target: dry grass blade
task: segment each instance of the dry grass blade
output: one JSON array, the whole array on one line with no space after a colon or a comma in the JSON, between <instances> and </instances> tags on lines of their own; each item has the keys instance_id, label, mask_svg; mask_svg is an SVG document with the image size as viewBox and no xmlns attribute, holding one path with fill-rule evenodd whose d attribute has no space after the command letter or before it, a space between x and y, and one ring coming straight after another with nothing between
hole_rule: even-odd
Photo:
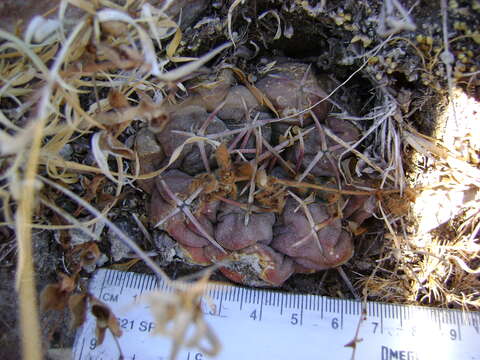
<instances>
[{"instance_id":1,"label":"dry grass blade","mask_svg":"<svg viewBox=\"0 0 480 360\"><path fill-rule=\"evenodd\" d=\"M201 298L207 289L208 279L212 270L205 272L204 276L192 285L184 282L178 282L173 284L173 291L152 293L146 296L147 301L153 314L156 324L155 332L166 335L172 338L173 344L170 356L172 360L176 359L179 351L182 346L193 347L197 348L208 356L214 356L219 353L221 346L219 341L211 328L205 321L201 307ZM188 329L193 326L194 327L193 334L187 339ZM207 347L203 344L207 343Z\"/></svg>"},{"instance_id":2,"label":"dry grass blade","mask_svg":"<svg viewBox=\"0 0 480 360\"><path fill-rule=\"evenodd\" d=\"M158 79L168 82L174 82L190 74L202 66L209 61L214 57L224 50L232 46L232 43L225 43L212 50L198 59L171 71L157 75Z\"/></svg>"},{"instance_id":3,"label":"dry grass blade","mask_svg":"<svg viewBox=\"0 0 480 360\"><path fill-rule=\"evenodd\" d=\"M23 187L21 196L18 201L18 207L16 215L16 225L18 246L17 287L19 292L20 322L22 333L22 341L23 357L30 359L40 359L42 355L36 299L35 282L33 273L31 220L33 211L35 207L36 179L44 130L48 116L48 105L55 79L61 64L68 51L70 45L84 26L84 20L75 28L54 62L51 70L47 77L47 84L43 89L38 111L35 121L32 121L32 141L26 164L25 174L22 180Z\"/></svg>"},{"instance_id":4,"label":"dry grass blade","mask_svg":"<svg viewBox=\"0 0 480 360\"><path fill-rule=\"evenodd\" d=\"M120 11L112 9L104 9L106 10L101 10L96 13L97 18L102 22L113 21L122 21L127 23L131 25L135 28L138 33L143 49L145 56L145 63L150 67L149 69L153 75L157 76L160 75L160 71L154 47L152 41L146 32L139 26L136 23L129 15Z\"/></svg>"},{"instance_id":5,"label":"dry grass blade","mask_svg":"<svg viewBox=\"0 0 480 360\"><path fill-rule=\"evenodd\" d=\"M0 30L0 37L10 42L10 46L14 45L17 46L19 51L23 54L27 56L33 63L42 73L45 78L48 78L49 74L49 70L48 69L43 62L39 57L24 41L13 35L1 29Z\"/></svg>"},{"instance_id":6,"label":"dry grass blade","mask_svg":"<svg viewBox=\"0 0 480 360\"><path fill-rule=\"evenodd\" d=\"M282 179L273 178L272 181L275 183L289 187L311 189L318 190L326 192L347 195L370 195L374 194L378 191L381 193L399 192L399 190L375 190L371 191L351 190L344 190L315 184Z\"/></svg>"},{"instance_id":7,"label":"dry grass blade","mask_svg":"<svg viewBox=\"0 0 480 360\"><path fill-rule=\"evenodd\" d=\"M259 20L263 19L266 15L271 14L276 19L277 23L277 29L273 39L276 40L280 39L280 38L282 34L281 20L279 14L278 16L278 12L274 10L269 10L264 12L258 16L258 20Z\"/></svg>"},{"instance_id":8,"label":"dry grass blade","mask_svg":"<svg viewBox=\"0 0 480 360\"><path fill-rule=\"evenodd\" d=\"M227 24L229 37L232 42L233 45L236 46L233 36L232 27L232 16L235 9L237 7L240 5L245 3L245 0L234 0L230 6L228 11L227 20Z\"/></svg>"}]
</instances>

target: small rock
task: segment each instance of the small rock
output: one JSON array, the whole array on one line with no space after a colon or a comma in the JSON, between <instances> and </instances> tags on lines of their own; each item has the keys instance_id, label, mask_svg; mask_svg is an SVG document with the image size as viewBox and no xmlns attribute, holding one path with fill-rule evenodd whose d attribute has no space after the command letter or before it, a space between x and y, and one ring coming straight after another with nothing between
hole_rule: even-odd
<instances>
[{"instance_id":1,"label":"small rock","mask_svg":"<svg viewBox=\"0 0 480 360\"><path fill-rule=\"evenodd\" d=\"M64 160L71 160L71 156L73 155L73 148L71 144L66 144L60 149L59 154Z\"/></svg>"},{"instance_id":2,"label":"small rock","mask_svg":"<svg viewBox=\"0 0 480 360\"><path fill-rule=\"evenodd\" d=\"M80 229L77 228L69 230L69 232L71 239L71 245L73 246L80 245L87 242L94 241L99 241L104 228L105 228L105 224L102 220L92 225L89 229L95 236L94 238L88 234ZM86 218L78 219L82 223L86 222L91 219Z\"/></svg>"},{"instance_id":3,"label":"small rock","mask_svg":"<svg viewBox=\"0 0 480 360\"><path fill-rule=\"evenodd\" d=\"M164 232L160 232L155 235L154 240L155 245L158 252L159 256L156 260L159 266L164 267L172 263L177 255L178 251L178 246L176 242L169 236Z\"/></svg>"},{"instance_id":4,"label":"small rock","mask_svg":"<svg viewBox=\"0 0 480 360\"><path fill-rule=\"evenodd\" d=\"M111 252L110 254L114 262L118 262L124 258L129 257L131 251L129 247L125 245L121 238L115 233L110 230L109 229L107 237L111 244ZM120 217L115 221L115 225L127 235L132 240L137 243L141 240L141 234L140 234L137 226L132 222L134 221L124 217Z\"/></svg>"},{"instance_id":5,"label":"small rock","mask_svg":"<svg viewBox=\"0 0 480 360\"><path fill-rule=\"evenodd\" d=\"M138 170L140 175L155 171L160 168L165 156L161 146L158 143L155 138L155 134L147 128L144 128L139 130L138 134L136 135L134 147L139 159L139 168ZM147 179L145 180L140 180L136 183L147 193L151 193L154 185L154 179Z\"/></svg>"}]
</instances>

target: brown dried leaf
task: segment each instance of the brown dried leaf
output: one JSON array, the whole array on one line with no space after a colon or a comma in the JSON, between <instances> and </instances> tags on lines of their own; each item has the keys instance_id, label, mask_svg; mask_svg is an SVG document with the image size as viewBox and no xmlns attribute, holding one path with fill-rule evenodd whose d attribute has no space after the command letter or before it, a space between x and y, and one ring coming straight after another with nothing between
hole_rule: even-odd
<instances>
[{"instance_id":1,"label":"brown dried leaf","mask_svg":"<svg viewBox=\"0 0 480 360\"><path fill-rule=\"evenodd\" d=\"M143 57L137 50L131 47L124 45L118 47L114 47L104 44L99 44L98 49L110 62L118 68L126 70L130 70L134 68L140 67L144 62ZM104 63L102 63L97 65L108 65Z\"/></svg>"},{"instance_id":2,"label":"brown dried leaf","mask_svg":"<svg viewBox=\"0 0 480 360\"><path fill-rule=\"evenodd\" d=\"M136 118L140 116L140 111L139 107L134 107L132 106L130 107L123 108L118 111L109 111L101 112L95 115L95 120L101 124L104 125L110 129L114 129L120 126L125 126L125 124L130 125L128 124Z\"/></svg>"},{"instance_id":3,"label":"brown dried leaf","mask_svg":"<svg viewBox=\"0 0 480 360\"><path fill-rule=\"evenodd\" d=\"M249 90L255 97L260 104L265 106L269 108L277 117L280 117L272 102L268 98L265 94L256 87L248 78L243 71L233 66L231 69L237 77Z\"/></svg>"},{"instance_id":4,"label":"brown dried leaf","mask_svg":"<svg viewBox=\"0 0 480 360\"><path fill-rule=\"evenodd\" d=\"M65 274L61 273L59 274L60 280L59 282L61 291L68 292L68 293L73 292L76 286L76 276L70 277Z\"/></svg>"},{"instance_id":5,"label":"brown dried leaf","mask_svg":"<svg viewBox=\"0 0 480 360\"><path fill-rule=\"evenodd\" d=\"M120 21L106 21L101 24L101 26L102 30L111 35L118 37L126 33L127 29L128 29L128 25Z\"/></svg>"},{"instance_id":6,"label":"brown dried leaf","mask_svg":"<svg viewBox=\"0 0 480 360\"><path fill-rule=\"evenodd\" d=\"M178 28L174 36L174 37L167 47L166 52L167 55L170 59L174 55L177 49L180 44L182 37L182 31Z\"/></svg>"},{"instance_id":7,"label":"brown dried leaf","mask_svg":"<svg viewBox=\"0 0 480 360\"><path fill-rule=\"evenodd\" d=\"M247 88L250 90L260 104L263 105L267 106L277 117L280 117L272 102L270 100L264 93L252 84L248 83L246 83Z\"/></svg>"},{"instance_id":8,"label":"brown dried leaf","mask_svg":"<svg viewBox=\"0 0 480 360\"><path fill-rule=\"evenodd\" d=\"M50 284L45 287L42 291L40 295L40 307L43 311L52 310L62 310L66 307L69 295L75 289L76 283L76 277L70 277L64 274L60 273L59 276L60 278L57 284Z\"/></svg>"},{"instance_id":9,"label":"brown dried leaf","mask_svg":"<svg viewBox=\"0 0 480 360\"><path fill-rule=\"evenodd\" d=\"M120 325L116 316L112 313L111 312L111 316L109 318L108 323L108 327L112 333L115 337L119 337L122 335L122 331L120 327Z\"/></svg>"},{"instance_id":10,"label":"brown dried leaf","mask_svg":"<svg viewBox=\"0 0 480 360\"><path fill-rule=\"evenodd\" d=\"M96 175L91 181L86 177L81 177L81 183L86 192L85 196L83 198L86 202L91 203L98 197L98 193L102 184L103 184L106 179L103 175ZM77 209L74 213L74 216L77 217L81 214L84 209L80 204Z\"/></svg>"},{"instance_id":11,"label":"brown dried leaf","mask_svg":"<svg viewBox=\"0 0 480 360\"><path fill-rule=\"evenodd\" d=\"M80 263L82 267L86 265L91 265L96 263L101 254L101 252L99 248L98 247L97 243L93 242L89 242L91 243L82 244L82 245L86 245L84 249L81 251L80 256Z\"/></svg>"},{"instance_id":12,"label":"brown dried leaf","mask_svg":"<svg viewBox=\"0 0 480 360\"><path fill-rule=\"evenodd\" d=\"M48 284L42 291L40 295L40 308L42 311L53 310L61 310L65 307L66 303L66 299L64 295L60 290L59 284Z\"/></svg>"},{"instance_id":13,"label":"brown dried leaf","mask_svg":"<svg viewBox=\"0 0 480 360\"><path fill-rule=\"evenodd\" d=\"M117 139L109 132L102 131L99 140L99 147L101 151L114 155L117 155L130 160L135 160L135 155L134 151L128 148L121 142Z\"/></svg>"},{"instance_id":14,"label":"brown dried leaf","mask_svg":"<svg viewBox=\"0 0 480 360\"><path fill-rule=\"evenodd\" d=\"M140 53L136 50L125 45L114 47L104 44L100 44L96 46L90 46L86 49L97 56L92 56L86 53L82 53L81 60L67 67L67 71L61 72L62 76L68 77L77 73L88 74L98 72L106 72L119 69L130 70L142 66L144 62ZM98 55L108 60L98 63L95 60Z\"/></svg>"},{"instance_id":15,"label":"brown dried leaf","mask_svg":"<svg viewBox=\"0 0 480 360\"><path fill-rule=\"evenodd\" d=\"M109 268L122 271L127 271L133 266L141 260L138 258L136 259L132 259L124 263L114 264Z\"/></svg>"},{"instance_id":16,"label":"brown dried leaf","mask_svg":"<svg viewBox=\"0 0 480 360\"><path fill-rule=\"evenodd\" d=\"M150 128L154 133L158 133L162 132L165 127L169 122L170 121L170 117L166 113L162 113L157 116L152 118L150 121Z\"/></svg>"},{"instance_id":17,"label":"brown dried leaf","mask_svg":"<svg viewBox=\"0 0 480 360\"><path fill-rule=\"evenodd\" d=\"M168 112L163 105L155 103L150 96L143 92L137 91L141 101L138 107L138 116L149 122L150 128L154 133L158 133L162 131L166 124L170 121L170 117Z\"/></svg>"},{"instance_id":18,"label":"brown dried leaf","mask_svg":"<svg viewBox=\"0 0 480 360\"><path fill-rule=\"evenodd\" d=\"M351 349L356 348L358 340L354 339L350 340L346 345L345 343L344 347L350 347L353 348Z\"/></svg>"},{"instance_id":19,"label":"brown dried leaf","mask_svg":"<svg viewBox=\"0 0 480 360\"><path fill-rule=\"evenodd\" d=\"M64 250L68 249L70 246L70 241L71 237L70 233L66 230L59 230L58 232L59 236L58 241ZM64 218L58 214L54 213L51 220L53 226L54 225L66 225L70 223Z\"/></svg>"},{"instance_id":20,"label":"brown dried leaf","mask_svg":"<svg viewBox=\"0 0 480 360\"><path fill-rule=\"evenodd\" d=\"M87 294L74 294L69 297L68 304L69 309L72 315L71 328L75 329L83 325L86 319L87 301L88 299Z\"/></svg>"},{"instance_id":21,"label":"brown dried leaf","mask_svg":"<svg viewBox=\"0 0 480 360\"><path fill-rule=\"evenodd\" d=\"M151 123L152 130L155 132L160 132L169 120L168 112L162 106L155 103L148 95L138 92L141 100L139 106L129 106L126 96L117 91L110 91L108 99L110 104L115 111L107 111L101 112L95 115L96 121L107 126L110 133L114 134L114 138L117 138L131 123L134 119L143 119L146 121Z\"/></svg>"},{"instance_id":22,"label":"brown dried leaf","mask_svg":"<svg viewBox=\"0 0 480 360\"><path fill-rule=\"evenodd\" d=\"M102 344L104 340L106 330L109 329L114 337L120 337L122 334L118 320L107 305L96 298L92 297L91 304L92 302L91 312L96 318L96 335L98 344Z\"/></svg>"}]
</instances>

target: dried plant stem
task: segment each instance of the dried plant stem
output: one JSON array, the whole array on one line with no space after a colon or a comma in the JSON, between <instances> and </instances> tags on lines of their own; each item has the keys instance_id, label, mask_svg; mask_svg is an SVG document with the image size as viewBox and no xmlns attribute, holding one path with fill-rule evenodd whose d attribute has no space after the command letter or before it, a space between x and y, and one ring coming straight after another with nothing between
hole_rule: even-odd
<instances>
[{"instance_id":1,"label":"dried plant stem","mask_svg":"<svg viewBox=\"0 0 480 360\"><path fill-rule=\"evenodd\" d=\"M360 330L362 325L367 319L367 306L366 302L362 302L362 310L361 315L359 318L358 324L356 329L354 338L346 345L344 346L348 346L352 348L352 353L351 360L355 360L355 357L357 348L357 344L361 342L362 340L359 335L360 335ZM356 299L358 301L360 300L357 296ZM341 269L341 267L338 268Z\"/></svg>"},{"instance_id":2,"label":"dried plant stem","mask_svg":"<svg viewBox=\"0 0 480 360\"><path fill-rule=\"evenodd\" d=\"M383 193L381 194L398 192L400 191L395 189L389 190L375 190L369 191L347 190L343 190L320 185L303 182L299 182L291 180L280 179L276 178L272 178L274 183L290 187L301 188L306 188L324 191L327 192L336 193L346 195L372 195L378 192Z\"/></svg>"},{"instance_id":3,"label":"dried plant stem","mask_svg":"<svg viewBox=\"0 0 480 360\"><path fill-rule=\"evenodd\" d=\"M342 267L343 266L338 266L336 269L345 283L352 294L354 296L355 300L359 301L361 300L360 297L355 289L352 284L350 280L345 272Z\"/></svg>"},{"instance_id":4,"label":"dried plant stem","mask_svg":"<svg viewBox=\"0 0 480 360\"><path fill-rule=\"evenodd\" d=\"M33 142L28 161L24 180L23 195L19 200L19 206L17 211L16 222L18 249L17 288L19 295L20 325L22 336L22 350L24 359L40 360L42 356L40 329L38 315L32 254L32 233L30 223L34 207L35 181L36 171L38 163L38 156L42 138L41 134L44 126L44 120L39 120L35 128L35 133L39 135L33 138Z\"/></svg>"},{"instance_id":5,"label":"dried plant stem","mask_svg":"<svg viewBox=\"0 0 480 360\"><path fill-rule=\"evenodd\" d=\"M19 294L20 325L22 336L22 345L23 357L26 359L42 359L42 354L40 330L38 315L32 254L32 234L31 221L33 212L35 205L34 201L35 197L35 184L40 155L40 149L42 144L43 132L48 116L47 106L54 81L50 78L46 86L43 90L42 97L39 108L38 116L32 127L33 134L31 147L28 156L23 183L22 195L19 199L16 220L16 225L18 248L18 259L16 284Z\"/></svg>"},{"instance_id":6,"label":"dried plant stem","mask_svg":"<svg viewBox=\"0 0 480 360\"><path fill-rule=\"evenodd\" d=\"M42 359L41 339L36 298L35 281L33 271L31 221L34 208L36 178L39 162L44 130L49 114L49 99L61 64L68 51L69 46L85 24L85 20L79 23L75 28L54 62L50 72L47 76L47 83L43 90L35 121L31 122L33 134L30 150L26 164L22 193L19 199L16 220L17 239L18 243L17 287L19 294L20 324L22 336L22 349L24 359Z\"/></svg>"},{"instance_id":7,"label":"dried plant stem","mask_svg":"<svg viewBox=\"0 0 480 360\"><path fill-rule=\"evenodd\" d=\"M244 3L246 1L244 0L235 0L231 5L229 8L227 16L227 24L229 37L232 42L232 43L236 48L236 45L233 37L232 26L232 18L233 12L237 6Z\"/></svg>"}]
</instances>

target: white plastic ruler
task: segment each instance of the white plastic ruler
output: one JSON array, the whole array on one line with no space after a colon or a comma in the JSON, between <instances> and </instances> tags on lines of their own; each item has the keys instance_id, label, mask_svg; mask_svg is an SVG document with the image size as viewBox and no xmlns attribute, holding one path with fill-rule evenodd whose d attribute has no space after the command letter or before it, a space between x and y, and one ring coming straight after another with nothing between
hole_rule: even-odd
<instances>
[{"instance_id":1,"label":"white plastic ruler","mask_svg":"<svg viewBox=\"0 0 480 360\"><path fill-rule=\"evenodd\" d=\"M302 295L224 285L212 285L208 292L210 300L214 302L216 310L213 314L210 306L204 305L206 319L222 342L222 352L214 359L273 359L278 360L313 359L352 359L352 347L345 346L355 339L360 339L356 346L355 359L405 360L444 359L480 359L480 313L424 307L398 305L369 302L363 308L361 302L310 295ZM134 302L139 295L157 289L166 290L165 284L158 283L155 276L112 270L98 270L90 284L90 292L108 305L119 319L123 332L119 342L126 359L141 360L168 359L171 345L170 339L151 335L155 326L148 305ZM74 360L103 360L118 359L118 351L111 334L107 333L104 344L97 346L95 339L95 321L90 314L77 335L74 347ZM191 360L206 360L207 356L193 349L180 351L178 359Z\"/></svg>"}]
</instances>

